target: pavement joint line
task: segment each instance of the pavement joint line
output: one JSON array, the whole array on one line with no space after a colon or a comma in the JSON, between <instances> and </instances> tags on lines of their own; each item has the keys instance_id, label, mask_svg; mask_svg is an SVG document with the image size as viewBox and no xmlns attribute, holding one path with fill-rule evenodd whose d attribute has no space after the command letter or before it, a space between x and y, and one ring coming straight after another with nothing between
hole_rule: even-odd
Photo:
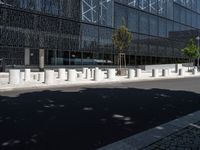
<instances>
[{"instance_id":1,"label":"pavement joint line","mask_svg":"<svg viewBox=\"0 0 200 150\"><path fill-rule=\"evenodd\" d=\"M98 149L96 150L140 150L161 140L164 138L169 136L180 131L189 126L200 129L200 126L196 125L200 120L200 115L200 111L195 111L197 112L191 113L189 114L180 118L178 118L169 122L153 128L134 135L129 137L113 143ZM179 123L183 122L187 122L187 126L186 124L178 125L172 123L175 121L179 119ZM199 118L197 121L196 116L198 116Z\"/></svg>"},{"instance_id":2,"label":"pavement joint line","mask_svg":"<svg viewBox=\"0 0 200 150\"><path fill-rule=\"evenodd\" d=\"M200 129L200 126L199 126L195 124L192 123L189 125L198 129Z\"/></svg>"},{"instance_id":3,"label":"pavement joint line","mask_svg":"<svg viewBox=\"0 0 200 150\"><path fill-rule=\"evenodd\" d=\"M30 86L28 85L30 84L26 84L18 85L20 86L14 85L17 87L8 87L10 86L4 87L0 87L0 92L15 91L27 89L29 90L34 89L32 90L39 89L57 88L68 87L80 86L87 85L101 85L105 84L120 83L125 83L142 82L155 81L170 80L181 79L192 78L196 78L200 77L200 75L196 75L194 76L181 76L171 77L163 78L165 77L151 78L146 78L142 79L140 78L136 78L132 80L126 78L122 80L111 80L97 81L99 82L95 81L89 80L91 81L74 82L69 82L65 81L65 83L61 83L49 85L40 83L36 83Z\"/></svg>"}]
</instances>

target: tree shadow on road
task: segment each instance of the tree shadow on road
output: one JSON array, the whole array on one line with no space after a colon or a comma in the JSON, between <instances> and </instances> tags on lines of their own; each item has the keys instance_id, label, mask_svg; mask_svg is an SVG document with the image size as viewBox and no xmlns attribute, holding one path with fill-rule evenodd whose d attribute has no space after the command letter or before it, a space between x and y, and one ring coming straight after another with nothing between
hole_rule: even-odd
<instances>
[{"instance_id":1,"label":"tree shadow on road","mask_svg":"<svg viewBox=\"0 0 200 150\"><path fill-rule=\"evenodd\" d=\"M124 88L88 88L76 92L62 91L47 91L33 92L21 94L15 97L4 96L0 96L0 149L3 150L56 150L62 150L66 149L73 150L88 150L97 148L116 141L169 121L200 109L200 95L196 93L183 91L175 91L159 89L146 89Z\"/></svg>"}]
</instances>

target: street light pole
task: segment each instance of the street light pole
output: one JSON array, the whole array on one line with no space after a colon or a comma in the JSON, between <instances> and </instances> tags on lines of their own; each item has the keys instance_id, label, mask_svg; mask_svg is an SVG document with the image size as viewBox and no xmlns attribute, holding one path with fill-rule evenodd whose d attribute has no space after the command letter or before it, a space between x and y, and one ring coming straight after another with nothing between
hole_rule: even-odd
<instances>
[{"instance_id":1,"label":"street light pole","mask_svg":"<svg viewBox=\"0 0 200 150\"><path fill-rule=\"evenodd\" d=\"M198 70L199 68L199 55L200 43L200 36L197 36L196 39L198 43L198 52L197 65Z\"/></svg>"}]
</instances>

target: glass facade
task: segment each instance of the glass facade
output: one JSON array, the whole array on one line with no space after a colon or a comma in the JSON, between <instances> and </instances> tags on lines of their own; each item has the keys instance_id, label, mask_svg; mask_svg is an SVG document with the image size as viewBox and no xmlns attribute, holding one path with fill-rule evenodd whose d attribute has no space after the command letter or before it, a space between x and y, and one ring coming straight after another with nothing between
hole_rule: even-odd
<instances>
[{"instance_id":1,"label":"glass facade","mask_svg":"<svg viewBox=\"0 0 200 150\"><path fill-rule=\"evenodd\" d=\"M39 49L45 49L45 65L116 65L116 54L115 49L112 43L112 37L114 30L123 24L125 24L133 35L133 39L130 48L126 50L126 57L128 65L158 64L184 62L188 59L182 55L181 49L185 46L188 39L196 37L200 32L200 0L0 0L0 58L5 58L7 65L34 65L38 66L39 62ZM29 58L27 63L27 57Z\"/></svg>"}]
</instances>

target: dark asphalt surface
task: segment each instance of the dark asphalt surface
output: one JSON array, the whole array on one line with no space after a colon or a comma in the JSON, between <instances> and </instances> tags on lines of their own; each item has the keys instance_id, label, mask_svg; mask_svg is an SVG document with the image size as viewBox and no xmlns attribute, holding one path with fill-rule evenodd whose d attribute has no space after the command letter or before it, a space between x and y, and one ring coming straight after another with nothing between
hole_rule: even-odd
<instances>
[{"instance_id":1,"label":"dark asphalt surface","mask_svg":"<svg viewBox=\"0 0 200 150\"><path fill-rule=\"evenodd\" d=\"M0 150L92 150L148 129L167 122L193 112L200 110L200 78L189 78L184 79L127 83L123 83L100 85L87 86L42 90L33 90L9 92L4 92L0 93Z\"/></svg>"}]
</instances>

